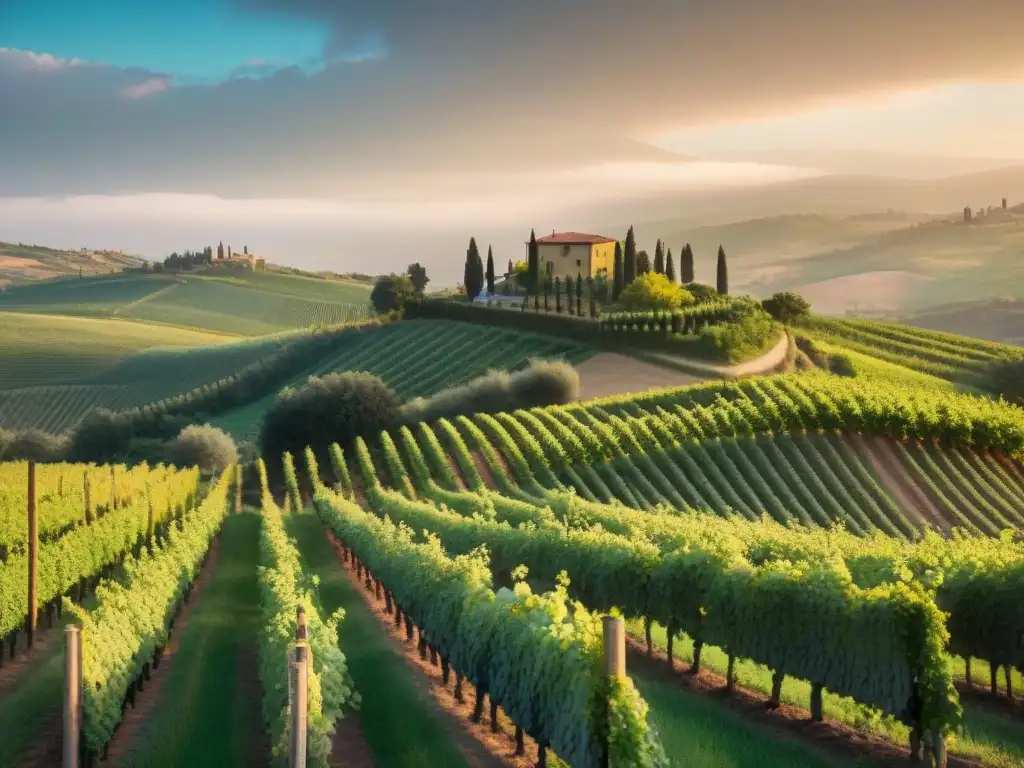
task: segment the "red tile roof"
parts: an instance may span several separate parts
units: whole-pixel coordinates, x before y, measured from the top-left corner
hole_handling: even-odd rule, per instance
[[[614,238],[576,232],[565,232],[563,233],[554,233],[537,239],[538,244],[600,244],[604,243],[615,242]]]

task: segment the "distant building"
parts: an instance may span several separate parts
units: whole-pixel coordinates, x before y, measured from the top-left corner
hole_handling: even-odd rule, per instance
[[[1007,209],[1007,198],[1003,197],[1001,202],[1002,204],[1002,208],[1005,212]]]
[[[249,269],[255,271],[265,271],[265,259],[256,256],[252,254],[237,254],[237,253],[224,260],[229,262],[231,266],[235,266]]]
[[[615,239],[598,235],[575,232],[554,233],[537,239],[540,271],[542,275],[550,277],[575,277],[579,274],[592,277],[602,274],[611,275],[614,268]]]

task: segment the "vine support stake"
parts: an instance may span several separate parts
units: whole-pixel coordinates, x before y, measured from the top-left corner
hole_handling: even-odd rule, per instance
[[[626,675],[626,655],[624,623],[622,619],[611,616],[603,616],[602,620],[603,638],[603,653],[605,665],[605,674],[610,678],[624,679]],[[602,764],[604,768],[615,768],[612,763],[609,746],[606,742]]]
[[[612,677],[626,678],[626,659],[624,623],[621,619],[610,616],[604,616],[602,620],[603,626],[604,653],[606,674]]]
[[[293,665],[294,694],[292,700],[292,712],[290,748],[290,768],[306,768],[307,725],[308,685],[307,668],[308,658],[306,645],[299,645],[295,646],[295,659]]]
[[[64,691],[62,768],[78,768],[80,753],[82,668],[81,664],[82,648],[81,628],[73,623],[65,626],[65,678]]]
[[[27,647],[32,647],[37,624],[38,610],[38,532],[36,478],[36,467],[35,462],[29,461],[27,470],[28,556],[29,554],[27,591],[28,613],[26,626],[27,632]]]

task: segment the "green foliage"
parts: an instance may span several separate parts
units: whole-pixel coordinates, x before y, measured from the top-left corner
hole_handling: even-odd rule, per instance
[[[429,282],[425,268],[417,262],[408,266],[406,274],[409,276],[412,286],[414,294],[418,297],[422,297],[426,286]]]
[[[158,528],[162,530],[188,506],[198,491],[198,470],[177,471],[162,467],[151,469],[144,465],[131,469],[106,467],[96,468],[79,465],[54,465],[56,473],[50,467],[37,469],[37,492],[40,503],[40,544],[38,554],[37,598],[39,609],[66,594],[84,578],[94,578],[106,567],[116,563],[142,545],[148,532],[150,503],[154,509]],[[6,550],[6,561],[0,568],[0,639],[23,625],[28,611],[26,586],[28,567],[26,544],[27,530],[24,515],[27,474],[26,464],[0,464],[3,491],[0,495],[0,549]],[[89,475],[91,524],[81,524],[86,520],[84,485],[85,472]],[[54,491],[63,486],[64,496],[53,497]]]
[[[458,415],[482,412],[494,412],[554,404],[563,404],[577,400],[579,393],[579,376],[574,367],[562,361],[530,360],[528,367],[517,372],[493,371],[469,383],[442,391],[428,398],[418,398],[403,405],[399,416],[405,423],[432,422],[440,418],[451,418]]]
[[[172,462],[180,466],[197,466],[207,473],[218,474],[238,461],[238,452],[234,440],[222,430],[207,424],[203,426],[193,425],[186,427],[168,447],[168,455]]]
[[[722,359],[736,361],[748,359],[764,351],[767,345],[778,338],[777,327],[769,314],[758,307],[752,307],[732,318],[730,322],[706,328],[700,334],[703,343],[714,348]]]
[[[692,281],[688,282],[684,280],[683,283],[685,287],[691,294],[698,303],[717,301],[723,298],[721,294],[712,286]]]
[[[292,506],[296,513],[300,512],[303,508],[302,497],[300,491],[298,479],[292,454],[286,451],[282,455],[283,476],[286,490]]]
[[[762,308],[776,320],[785,324],[790,324],[806,317],[810,314],[811,305],[801,295],[793,292],[778,292],[762,301]]]
[[[849,318],[840,319],[811,316],[799,323],[807,334],[816,341],[825,342],[836,347],[845,348],[917,371],[941,378],[983,387],[997,385],[991,376],[1004,365],[1024,360],[1024,348],[917,328],[900,324]]]
[[[359,435],[375,434],[392,423],[397,415],[397,403],[392,390],[379,378],[369,373],[333,373],[321,378],[311,377],[299,388],[282,391],[266,413],[260,433],[260,446],[263,456],[279,456],[287,451],[297,453],[310,446],[318,456],[326,456],[330,444],[335,441],[346,447]]]
[[[486,552],[477,549],[455,558],[446,557],[437,539],[416,545],[410,529],[381,521],[337,497],[322,494],[316,498],[316,510],[326,524],[375,576],[391,590],[395,602],[420,628],[427,642],[482,694],[490,695],[523,730],[574,766],[599,766],[609,740],[614,764],[644,767],[666,765],[665,757],[646,722],[642,699],[617,689],[610,691],[603,671],[600,617],[569,601],[564,584],[551,593],[536,595],[522,581],[509,590],[491,591]],[[607,739],[608,727],[600,715],[609,705],[600,701],[609,696],[615,716],[611,721],[613,738]]]
[[[685,305],[693,303],[693,298],[687,291],[677,284],[670,280],[663,274],[656,272],[647,272],[626,286],[621,293],[618,301],[625,309],[633,311],[658,309],[667,310],[679,309]]]
[[[370,301],[375,311],[380,314],[403,309],[407,301],[416,294],[414,285],[408,274],[397,275],[393,273],[377,279],[370,294]]]
[[[227,491],[230,484],[229,473],[219,479],[203,503],[183,516],[180,527],[172,526],[163,542],[127,560],[123,582],[106,581],[97,588],[97,606],[88,611],[65,598],[64,606],[82,625],[82,735],[88,751],[99,754],[120,723],[126,693],[166,641],[174,615],[187,594],[227,510]]]
[[[297,613],[302,609],[306,620],[312,669],[309,673],[307,750],[309,765],[326,768],[331,751],[335,724],[348,710],[359,705],[359,698],[348,671],[347,660],[338,646],[338,629],[345,612],[340,609],[326,619],[321,617],[312,580],[303,573],[296,548],[285,532],[281,514],[268,493],[264,493],[261,514],[259,569],[260,601],[262,628],[260,635],[260,677],[263,689],[262,711],[270,733],[274,765],[286,766],[288,757],[288,735],[290,716],[288,660],[296,644]]]
[[[1024,404],[1024,361],[1002,363],[995,366],[990,375],[988,388],[992,391],[1012,402]]]

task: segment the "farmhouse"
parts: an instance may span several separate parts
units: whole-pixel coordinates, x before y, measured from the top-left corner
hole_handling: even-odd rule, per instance
[[[540,271],[550,277],[575,277],[579,274],[592,277],[603,273],[610,276],[614,267],[615,238],[576,232],[553,233],[537,239]]]
[[[236,254],[231,255],[227,260],[231,266],[237,266],[249,269],[255,271],[265,270],[265,259],[257,257],[252,254]]]

